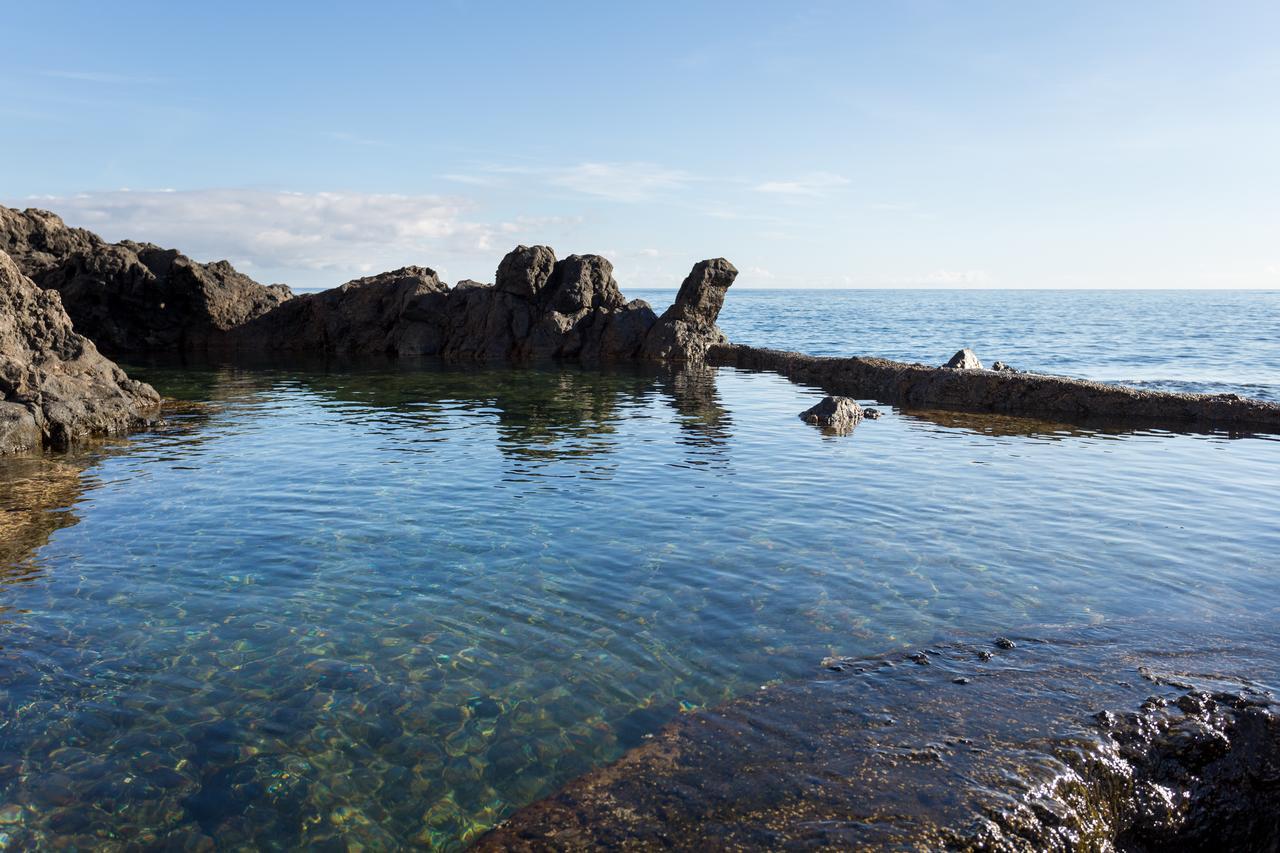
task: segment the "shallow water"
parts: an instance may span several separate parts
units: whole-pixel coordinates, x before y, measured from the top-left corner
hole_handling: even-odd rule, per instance
[[[923,643],[943,631],[994,632],[1029,623],[1091,624],[1131,618],[1221,619],[1280,603],[1274,485],[1280,481],[1280,441],[1160,432],[1098,432],[1014,419],[893,412],[843,438],[824,436],[795,417],[820,395],[772,375],[723,370],[466,369],[407,363],[286,368],[130,368],[180,400],[169,428],[67,457],[0,459],[8,537],[0,541],[0,831],[16,844],[217,839],[219,846],[292,847],[330,842],[456,847],[514,809],[631,746],[674,714],[811,672],[815,660]]]
[[[999,359],[1020,369],[1175,391],[1235,394],[1280,401],[1280,291],[882,290],[735,290],[731,291],[719,323],[734,342],[826,355],[867,355],[940,365],[961,347],[972,347],[987,366]],[[672,291],[628,291],[628,295],[647,299],[660,311],[672,301]]]

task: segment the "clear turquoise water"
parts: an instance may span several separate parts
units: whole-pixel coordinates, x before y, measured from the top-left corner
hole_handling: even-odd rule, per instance
[[[0,504],[12,535],[0,548],[0,842],[88,849],[147,842],[241,848],[459,846],[508,812],[620,753],[674,714],[811,672],[819,659],[924,643],[941,633],[1001,632],[1025,624],[1220,619],[1280,605],[1280,523],[1273,489],[1280,480],[1280,441],[1151,431],[1107,433],[1001,418],[895,412],[833,439],[795,417],[820,395],[772,375],[721,371],[466,369],[404,363],[320,368],[139,368],[132,371],[180,400],[168,428],[68,457],[0,459]]]
[[[941,365],[962,347],[972,347],[987,365],[998,359],[1022,369],[1167,390],[1213,393],[1227,392],[1280,401],[1280,291],[1198,291],[888,290],[835,291],[731,290],[720,324],[735,342],[828,355],[869,355]],[[661,310],[673,299],[671,291],[635,291]]]

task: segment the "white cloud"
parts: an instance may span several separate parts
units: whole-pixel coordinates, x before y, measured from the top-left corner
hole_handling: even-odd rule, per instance
[[[849,184],[849,179],[837,174],[826,172],[812,172],[787,180],[767,181],[753,186],[754,191],[776,195],[795,197],[818,197],[826,195],[838,188]]]
[[[954,270],[940,269],[910,280],[910,283],[943,286],[970,285],[977,285],[989,283],[991,279],[989,273],[983,270]]]
[[[505,179],[497,175],[485,174],[448,173],[438,176],[442,179],[473,186],[486,187],[498,187],[505,185]]]
[[[586,194],[615,201],[632,202],[648,200],[660,194],[683,189],[690,181],[690,176],[683,171],[671,169],[648,163],[584,163],[579,165],[553,173],[550,178],[551,184]]]
[[[757,266],[752,266],[743,271],[753,278],[757,278],[767,280],[776,278],[775,274],[769,270],[765,268]]]
[[[467,200],[442,196],[339,192],[306,193],[262,190],[214,189],[206,190],[113,191],[27,199],[28,204],[51,209],[71,224],[89,228],[109,240],[132,239],[173,247],[203,261],[225,258],[255,277],[284,274],[291,284],[332,286],[353,277],[413,263],[431,266],[441,272],[447,264],[463,264],[472,275],[494,268],[499,257],[521,233],[541,233],[545,227],[556,228],[573,220],[518,220],[488,224],[472,218],[473,207]]]
[[[388,147],[386,142],[375,138],[360,135],[345,131],[325,131],[322,135],[334,141],[353,145],[373,147]]]
[[[570,166],[536,166],[485,164],[476,166],[471,171],[450,173],[440,176],[446,180],[478,187],[511,186],[511,177],[517,177],[539,186],[568,190],[581,195],[618,202],[629,203],[647,201],[680,191],[696,180],[687,172],[647,162],[585,162]]]

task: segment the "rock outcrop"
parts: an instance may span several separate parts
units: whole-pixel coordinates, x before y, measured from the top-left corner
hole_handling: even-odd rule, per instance
[[[703,261],[694,268],[671,309],[660,320],[645,300],[626,301],[613,275],[612,263],[599,255],[572,255],[559,261],[549,246],[518,247],[501,259],[493,285],[466,280],[451,289],[429,268],[412,267],[357,280],[329,291],[299,296],[233,330],[227,337],[228,345],[238,351],[286,351],[346,353],[384,353],[405,356],[437,355],[452,359],[520,360],[552,358],[609,361],[649,358],[676,361],[699,361],[712,342],[724,339],[714,323],[734,271],[726,261]]]
[[[806,422],[839,434],[847,434],[864,418],[863,410],[856,401],[848,397],[829,395],[810,408],[801,413],[799,417]],[[879,417],[878,413],[873,417]]]
[[[282,351],[316,353],[394,353],[409,355],[438,352],[440,344],[438,331],[432,321],[443,309],[448,287],[439,281],[434,271],[421,267],[407,267],[397,270],[354,280],[339,287],[318,293],[300,295],[230,331],[226,339],[229,348],[247,351]]]
[[[702,361],[711,345],[728,343],[728,339],[716,324],[727,291],[737,277],[737,269],[723,257],[699,262],[682,284],[675,302],[662,315],[646,337],[643,354],[650,359],[668,361]]]
[[[63,306],[79,331],[107,353],[150,351],[201,350],[218,346],[227,331],[269,311],[291,297],[291,291],[283,285],[264,286],[235,270],[227,261],[199,264],[178,251],[130,241],[109,244],[88,230],[69,227],[52,212],[30,209],[21,212],[0,206],[0,247],[40,287],[61,293]]]
[[[19,271],[6,253],[0,251],[0,454],[46,446],[63,447],[83,437],[121,433],[141,424],[156,414],[160,399],[152,387],[129,379],[117,365],[100,355],[93,343],[75,331],[57,292],[41,289]]]
[[[321,293],[294,297],[284,285],[261,286],[223,261],[202,265],[174,250],[128,241],[110,244],[87,230],[68,227],[53,213],[31,209],[22,212],[0,207],[0,245],[39,286],[58,291],[77,329],[107,352],[156,351],[366,353],[490,360],[507,359],[569,358],[595,361],[643,358],[667,361],[700,361],[711,344],[727,340],[714,324],[736,271],[724,258],[700,262],[685,281],[675,303],[659,318],[644,300],[627,301],[618,287],[610,261],[598,255],[572,255],[559,261],[547,246],[519,246],[500,262],[493,286],[465,280],[450,290],[430,268],[410,267],[360,279]]]

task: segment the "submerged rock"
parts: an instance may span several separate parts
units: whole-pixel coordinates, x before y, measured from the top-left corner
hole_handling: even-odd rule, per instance
[[[965,348],[956,353],[950,360],[943,365],[944,368],[969,370],[974,369],[983,369],[983,365],[974,352],[971,349]]]
[[[35,209],[20,211],[0,206],[0,249],[9,253],[18,267],[40,287],[57,291],[77,330],[103,350],[110,353],[161,350],[201,350],[218,344],[223,333],[276,307],[293,295],[285,285],[263,286],[234,269],[228,262],[198,263],[176,250],[129,241],[110,244],[85,229],[71,228],[53,213]]]
[[[1280,800],[1280,706],[1259,684],[1275,684],[1278,671],[1274,624],[1234,637],[1205,637],[1204,626],[1187,626],[1184,634],[1198,644],[1179,653],[1162,625],[1056,631],[992,661],[976,657],[979,646],[962,641],[931,647],[930,666],[896,666],[910,658],[901,652],[881,657],[837,660],[810,678],[770,687],[715,709],[684,715],[622,757],[520,811],[477,842],[479,850],[662,848],[675,839],[689,849],[899,849],[1020,850],[1275,849],[1280,839],[1274,804]],[[1254,637],[1243,660],[1240,640]],[[1153,633],[1153,650],[1141,650]]]
[[[799,417],[806,422],[839,433],[848,433],[864,418],[864,412],[856,401],[848,397],[826,396],[815,405],[801,413]]]
[[[129,379],[119,367],[99,353],[92,342],[75,332],[56,292],[42,290],[21,273],[6,253],[0,251],[0,454],[45,446],[64,447],[82,437],[120,433],[146,422],[158,412],[159,395],[148,385]]]

